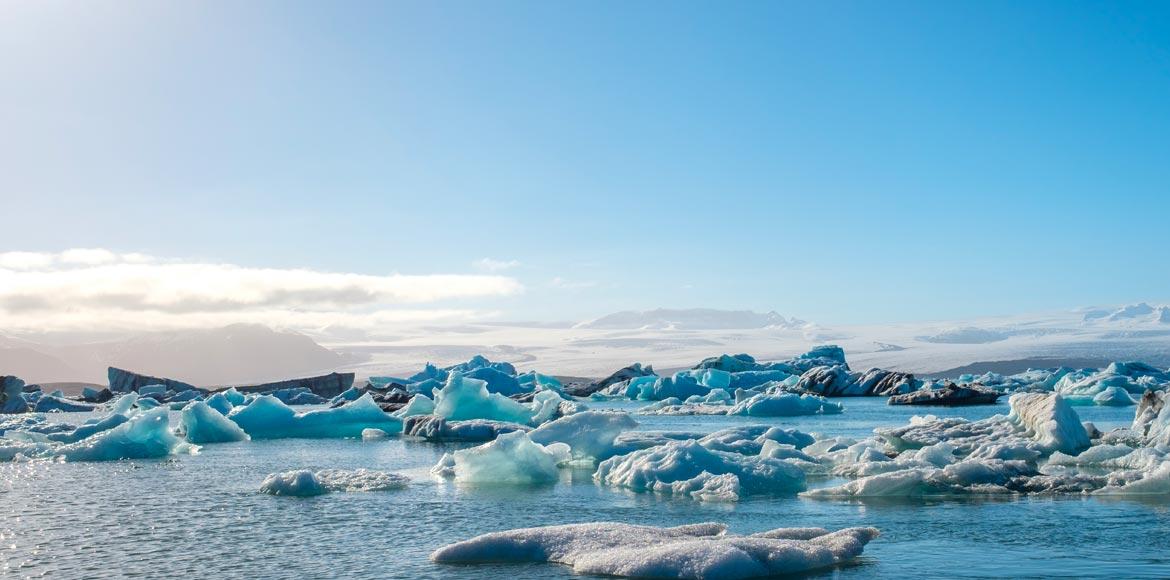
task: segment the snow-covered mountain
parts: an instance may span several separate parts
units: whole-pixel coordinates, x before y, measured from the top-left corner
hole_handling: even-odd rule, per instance
[[[762,313],[746,310],[723,310],[703,308],[683,309],[660,309],[644,311],[621,311],[578,324],[575,328],[620,330],[631,329],[662,330],[711,330],[734,329],[787,328],[799,328],[806,322],[796,319],[788,319],[773,311]]]

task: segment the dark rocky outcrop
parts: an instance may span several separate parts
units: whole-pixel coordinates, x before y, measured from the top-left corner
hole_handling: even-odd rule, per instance
[[[995,404],[997,400],[1002,394],[997,391],[976,385],[963,386],[948,382],[942,389],[917,391],[907,394],[892,396],[887,400],[889,405],[925,405],[948,406],[985,405]]]
[[[313,377],[293,379],[283,381],[253,385],[236,387],[238,391],[245,393],[266,393],[280,390],[304,388],[321,397],[330,398],[337,396],[351,387],[355,377],[354,373],[334,373]]]
[[[655,376],[656,374],[650,365],[644,366],[640,363],[634,363],[615,372],[603,379],[592,383],[582,384],[570,384],[565,386],[565,393],[572,396],[585,397],[602,390],[614,384],[634,378],[644,376]]]
[[[847,367],[843,365],[834,365],[832,366],[819,366],[811,368],[802,374],[796,388],[800,391],[829,397],[849,395],[848,391],[853,384],[854,380]]]
[[[123,392],[138,391],[142,386],[157,385],[164,385],[168,391],[179,392],[198,388],[190,384],[172,379],[149,376],[114,367],[109,367],[107,372],[109,385],[109,389],[114,392]]]
[[[909,393],[917,389],[919,385],[913,374],[874,368],[865,372],[857,379],[852,391],[861,396],[891,396]]]

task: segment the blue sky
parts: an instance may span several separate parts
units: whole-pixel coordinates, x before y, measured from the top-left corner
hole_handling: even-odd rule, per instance
[[[436,301],[434,307],[490,309],[514,319],[582,319],[616,310],[695,306],[773,310],[828,324],[941,319],[1169,299],[1170,271],[1162,263],[1170,236],[1170,5],[1156,2],[744,2],[731,4],[667,2],[248,2],[91,3],[17,2],[0,7],[0,160],[0,195],[6,220],[0,251],[57,252],[71,248],[98,248],[199,262],[374,275],[486,274],[474,264],[484,258],[520,264],[489,273],[514,279],[524,291]]]

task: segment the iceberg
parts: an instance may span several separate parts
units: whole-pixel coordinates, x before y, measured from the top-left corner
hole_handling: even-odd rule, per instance
[[[548,445],[533,443],[525,432],[516,431],[499,435],[495,440],[477,447],[457,451],[452,454],[454,479],[459,482],[481,484],[535,484],[555,482],[559,479],[558,464],[570,460],[570,447],[563,443],[552,443]]]
[[[415,395],[400,409],[392,413],[394,417],[404,418],[419,415],[429,415],[433,413],[435,408],[434,402],[431,398],[424,394],[419,393]]]
[[[170,391],[179,392],[197,388],[190,384],[176,380],[149,376],[113,367],[108,367],[107,376],[110,390],[114,392],[138,392],[143,386],[154,385],[163,385],[162,392]]]
[[[314,472],[307,470],[298,470],[271,474],[267,476],[260,486],[260,491],[271,495],[299,497],[310,497],[336,491],[355,492],[381,491],[402,489],[408,486],[409,479],[400,475],[365,469],[348,470],[330,469]]]
[[[737,478],[739,489],[746,494],[770,493],[775,494],[797,493],[805,488],[805,476],[801,469],[782,460],[710,450],[694,440],[668,442],[662,445],[636,451],[602,461],[594,474],[594,480],[604,485],[627,488],[636,491],[674,493],[679,490],[672,485],[678,482],[692,480],[705,472],[712,476],[729,474]]]
[[[401,420],[383,412],[368,393],[358,399],[341,407],[298,413],[272,395],[262,395],[248,405],[234,408],[227,416],[254,439],[293,438],[359,438],[364,429],[374,428],[393,433],[401,432]]]
[[[158,408],[140,413],[117,426],[71,444],[64,445],[52,451],[52,455],[64,457],[68,461],[102,461],[165,457],[171,454],[196,451],[198,447],[186,444],[169,430],[168,409]]]
[[[202,401],[195,401],[186,405],[182,410],[180,420],[181,431],[188,442],[198,444],[244,441],[249,440],[250,436],[237,424],[218,411]]]
[[[570,565],[575,573],[639,578],[716,579],[733,580],[795,574],[842,564],[860,555],[867,543],[880,535],[875,528],[850,528],[831,533],[817,529],[783,529],[747,536],[726,533],[726,527],[720,524],[706,523],[667,528],[604,522],[530,528],[491,533],[444,547],[431,554],[432,562],[447,564],[464,564],[510,562],[548,562]]]
[[[92,404],[75,401],[61,397],[49,395],[46,395],[39,398],[35,404],[34,411],[39,413],[62,412],[90,412],[96,409],[96,405]]]
[[[23,398],[24,381],[14,376],[6,375],[0,377],[0,413],[7,414],[15,414],[29,412],[29,407],[27,401]]]
[[[840,404],[831,402],[823,397],[815,395],[779,392],[757,394],[737,403],[727,411],[727,415],[744,415],[766,417],[795,416],[821,414],[840,414],[845,408]]]
[[[573,457],[579,459],[605,459],[617,453],[615,441],[623,432],[636,428],[638,424],[627,413],[609,413],[593,411],[588,411],[560,418],[542,425],[529,433],[530,440],[537,444],[548,445],[555,443],[564,443],[570,447]]]
[[[532,390],[523,388],[515,376],[491,367],[480,367],[465,373],[464,376],[468,378],[484,381],[489,392],[509,396],[520,394]]]
[[[1011,412],[1007,419],[1025,431],[1025,435],[1037,441],[1048,450],[1059,451],[1068,454],[1076,454],[1090,446],[1089,437],[1078,416],[1071,406],[1058,394],[1036,394],[1020,393],[1010,397]]]
[[[530,425],[538,425],[561,415],[577,411],[581,406],[563,399],[556,391],[550,390],[539,391],[535,394],[531,403],[523,404],[497,393],[489,393],[486,381],[463,377],[458,371],[450,374],[444,387],[435,393],[433,414],[452,420],[483,419]]]
[[[759,455],[768,441],[792,446],[797,449],[803,449],[813,444],[815,440],[813,436],[791,428],[784,428],[767,425],[748,425],[728,428],[708,434],[698,439],[699,444],[711,450],[731,452],[746,455]]]
[[[459,421],[449,421],[442,417],[431,415],[414,415],[404,419],[402,431],[403,436],[419,437],[431,441],[445,441],[481,442],[494,440],[502,434],[517,431],[529,431],[529,427],[513,423],[478,419]]]

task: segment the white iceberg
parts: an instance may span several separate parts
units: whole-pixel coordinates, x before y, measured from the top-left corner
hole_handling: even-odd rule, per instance
[[[738,402],[727,411],[727,415],[742,415],[766,417],[793,416],[824,414],[838,414],[844,411],[843,405],[829,401],[823,397],[809,394],[798,394],[781,392],[760,393]]]
[[[624,432],[636,428],[638,424],[627,414],[589,411],[568,416],[549,422],[530,432],[529,437],[533,442],[543,445],[548,445],[556,442],[567,444],[571,448],[573,457],[580,459],[605,459],[618,452],[614,441]]]
[[[531,442],[526,432],[515,432],[502,434],[493,441],[477,447],[457,451],[440,461],[435,472],[443,474],[453,474],[456,481],[464,483],[487,484],[533,484],[555,482],[559,477],[558,465],[571,459],[569,446],[563,443],[552,443],[546,446]]]
[[[805,489],[805,474],[800,468],[783,460],[710,450],[693,440],[676,441],[614,457],[601,462],[593,476],[595,481],[604,485],[626,488],[637,491],[675,493],[680,490],[672,486],[677,482],[692,480],[705,472],[713,476],[729,474],[737,478],[740,492],[744,494],[770,493],[774,494],[795,493]]]

